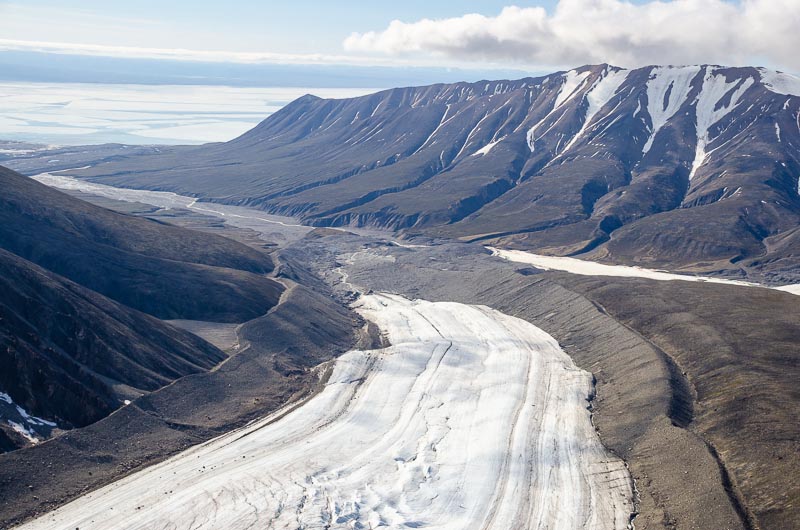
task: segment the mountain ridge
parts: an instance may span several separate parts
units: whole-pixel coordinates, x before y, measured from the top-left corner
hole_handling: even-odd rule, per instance
[[[800,241],[792,231],[800,224],[800,116],[800,79],[764,68],[699,65],[678,67],[652,66],[629,70],[602,64],[522,80],[445,84],[392,89],[356,98],[334,100],[303,96],[266,119],[248,133],[228,142],[106,162],[71,174],[108,184],[197,194],[205,200],[258,207],[272,213],[295,216],[315,226],[364,226],[403,231],[408,236],[419,235],[477,240],[547,253],[673,266],[719,269],[765,275],[768,281],[789,281],[792,268],[785,264],[800,255]],[[769,238],[779,238],[790,251],[773,254],[776,243]]]

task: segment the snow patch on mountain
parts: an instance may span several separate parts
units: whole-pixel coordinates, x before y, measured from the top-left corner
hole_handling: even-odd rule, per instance
[[[473,154],[472,156],[485,155],[489,153],[495,145],[496,145],[501,142],[504,138],[500,138],[500,139],[491,142],[480,149],[474,153]]]
[[[571,70],[563,75],[563,84],[555,100],[554,109],[559,107],[573,96],[577,89],[579,89],[590,75],[590,71],[578,72]]]
[[[579,73],[573,70],[562,75],[562,84],[555,99],[553,107],[549,113],[530,128],[526,135],[526,140],[530,151],[534,152],[536,138],[535,133],[538,127],[544,123],[547,119],[565,103],[571,99],[590,75],[589,71]]]
[[[37,437],[35,432],[31,429],[22,424],[16,422],[12,420],[7,420],[8,425],[15,431],[32,444],[37,444],[42,441]]]
[[[706,67],[706,73],[701,91],[698,95],[696,102],[696,134],[697,140],[695,157],[689,177],[690,181],[694,177],[697,171],[703,164],[707,158],[706,148],[711,140],[710,133],[710,128],[721,120],[737,107],[742,96],[754,83],[753,78],[737,79],[729,83],[723,74],[716,74],[714,67]],[[730,93],[729,101],[725,104],[721,101]]]
[[[661,281],[681,281],[700,282],[750,287],[769,288],[766,286],[752,282],[704,276],[693,276],[643,268],[634,266],[610,265],[569,257],[538,255],[527,251],[499,249],[492,247],[486,247],[495,256],[509,261],[527,264],[543,270],[556,270],[584,276],[598,276],[644,278]],[[800,286],[791,285],[773,288],[800,295]]]
[[[775,289],[789,293],[791,294],[800,295],[800,284],[793,284],[791,285],[782,286]]]
[[[647,110],[651,118],[651,128],[650,135],[643,148],[643,154],[649,152],[659,131],[678,111],[687,99],[692,88],[691,83],[700,71],[700,66],[694,66],[676,67],[668,66],[666,67],[654,67],[647,82],[647,95],[648,101]]]
[[[628,77],[629,71],[621,69],[613,69],[608,66],[601,76],[587,92],[584,97],[588,105],[586,111],[582,127],[562,151],[566,153],[574,144],[586,131],[592,123],[592,121],[599,111],[603,109],[606,105],[616,94],[620,87]]]
[[[23,437],[33,444],[37,444],[43,439],[49,437],[51,432],[57,427],[56,423],[31,415],[26,409],[15,403],[9,394],[0,391],[0,417],[4,420],[6,424]]]
[[[16,412],[23,421],[34,426],[42,426],[55,427],[58,425],[54,422],[50,421],[31,415],[22,407],[13,402],[12,398],[6,393],[0,392],[0,401],[2,401],[9,405],[12,405]]]
[[[793,75],[781,72],[760,68],[759,72],[761,76],[761,81],[767,89],[775,93],[794,96],[800,96],[800,78]]]

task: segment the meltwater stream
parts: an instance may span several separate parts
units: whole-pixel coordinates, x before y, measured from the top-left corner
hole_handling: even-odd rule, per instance
[[[67,191],[76,191],[126,202],[136,202],[150,205],[164,209],[186,209],[221,218],[229,225],[240,228],[252,229],[268,239],[271,233],[270,227],[279,228],[282,236],[292,239],[300,238],[314,228],[302,225],[293,218],[273,215],[251,208],[206,202],[202,202],[196,198],[169,192],[122,188],[109,186],[54,173],[43,173],[30,177],[48,186]]]

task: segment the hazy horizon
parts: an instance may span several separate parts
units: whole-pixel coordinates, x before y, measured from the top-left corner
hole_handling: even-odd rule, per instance
[[[162,85],[51,83],[0,83],[0,139],[54,145],[88,145],[108,143],[120,143],[134,145],[160,144],[165,145],[198,144],[230,140],[242,134],[291,101],[307,93],[336,98],[357,96],[373,92],[377,88],[347,88],[291,87],[251,88],[214,85]]]
[[[62,144],[131,143],[198,143],[229,140],[242,133],[306,91],[322,95],[330,89],[354,96],[385,88],[534,77],[589,64],[608,63],[628,69],[651,64],[720,64],[730,66],[761,66],[791,72],[799,72],[797,19],[790,0],[699,0],[695,2],[640,0],[544,0],[519,6],[496,0],[469,0],[454,4],[410,0],[402,5],[357,2],[340,5],[311,0],[298,4],[265,4],[234,0],[225,5],[201,1],[114,3],[84,0],[65,5],[58,0],[39,0],[23,3],[0,0],[0,139]],[[192,107],[182,104],[194,97],[203,99]],[[88,88],[75,90],[76,82]]]

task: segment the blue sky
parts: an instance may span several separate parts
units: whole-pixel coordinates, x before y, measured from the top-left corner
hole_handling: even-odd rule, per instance
[[[496,14],[510,2],[502,0],[461,0],[457,2],[426,0],[339,2],[311,0],[279,1],[229,0],[224,1],[198,0],[161,0],[111,1],[91,0],[57,1],[20,0],[16,1],[0,1],[0,26],[3,38],[149,47],[183,47],[232,51],[263,51],[301,53],[339,52],[343,41],[351,32],[373,30],[384,26],[394,19],[410,22],[423,18],[441,18],[458,16],[472,12]],[[40,25],[23,23],[29,14],[35,16],[41,13]],[[129,20],[138,26],[127,30],[115,26]],[[556,1],[528,3],[552,8]],[[20,20],[19,24],[9,24],[9,17]],[[86,31],[87,26],[94,26],[93,31]]]
[[[800,68],[800,31],[800,2],[793,0],[539,0],[518,3],[504,0],[463,0],[459,2],[428,0],[336,2],[309,0],[280,1],[210,0],[72,0],[0,0],[0,50],[34,50],[38,52],[223,62],[456,67],[540,70],[604,62],[630,67],[652,64],[710,63],[732,65],[760,65],[797,72]]]

